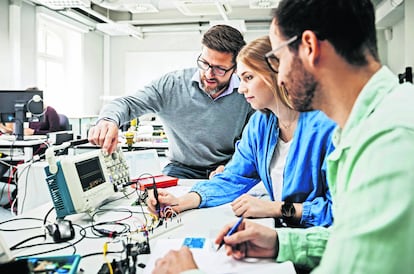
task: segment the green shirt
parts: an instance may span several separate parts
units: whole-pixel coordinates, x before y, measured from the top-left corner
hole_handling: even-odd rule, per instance
[[[399,84],[396,76],[387,68],[383,66],[367,83],[357,99],[347,122],[342,130],[338,128],[334,135],[335,151],[328,157],[328,180],[333,202],[334,224],[330,229],[319,227],[307,229],[278,229],[279,245],[278,261],[290,260],[297,264],[313,268],[320,263],[313,273],[412,273],[414,268],[414,87],[410,84]]]

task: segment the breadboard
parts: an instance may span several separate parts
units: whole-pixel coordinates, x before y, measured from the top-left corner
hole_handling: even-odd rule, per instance
[[[151,231],[148,233],[149,239],[153,239],[171,231],[180,227],[184,224],[183,223],[180,217],[178,218],[174,217],[173,219],[169,218],[163,221],[163,224],[155,228]]]

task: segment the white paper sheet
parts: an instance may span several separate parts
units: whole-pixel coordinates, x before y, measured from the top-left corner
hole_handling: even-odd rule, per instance
[[[249,259],[245,261],[239,261],[232,258],[233,257],[226,256],[224,248],[216,252],[216,247],[211,239],[205,239],[205,243],[203,248],[191,248],[195,260],[199,268],[206,273],[218,273],[222,274],[239,273],[254,273],[254,272],[262,274],[271,273],[296,274],[293,264],[291,262],[277,263],[272,260],[266,259]],[[184,244],[184,239],[159,239],[151,252],[151,255],[144,270],[144,273],[151,273],[158,258],[162,258],[169,250],[173,249],[178,250]]]

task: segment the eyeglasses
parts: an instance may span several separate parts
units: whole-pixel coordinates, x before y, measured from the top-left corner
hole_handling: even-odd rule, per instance
[[[235,68],[236,66],[236,64],[234,64],[231,68],[227,69],[223,68],[219,66],[213,66],[211,65],[207,62],[200,59],[201,53],[197,60],[197,63],[198,67],[204,71],[206,71],[211,68],[212,71],[214,75],[219,76],[223,76],[229,71]]]
[[[279,63],[279,58],[278,58],[273,54],[282,48],[292,43],[298,39],[298,36],[296,35],[279,45],[277,48],[265,54],[265,59],[269,67],[273,72],[278,73]]]

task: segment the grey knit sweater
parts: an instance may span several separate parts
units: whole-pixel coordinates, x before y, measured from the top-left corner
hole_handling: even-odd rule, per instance
[[[242,95],[237,93],[239,78],[233,74],[231,81],[234,91],[228,95],[214,100],[199,87],[198,69],[192,68],[167,73],[132,95],[116,99],[103,107],[100,114],[100,118],[106,117],[117,121],[119,125],[147,113],[156,113],[162,122],[169,141],[169,151],[168,156],[170,161],[178,162],[188,166],[203,167],[209,167],[221,162],[229,160],[234,152],[235,141],[239,139],[243,129],[253,111]]]

